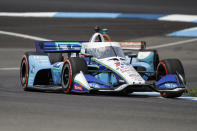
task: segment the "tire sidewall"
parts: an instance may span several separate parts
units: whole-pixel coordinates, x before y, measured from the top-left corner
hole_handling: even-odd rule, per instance
[[[160,74],[166,74],[164,75],[173,74],[177,75],[178,72],[183,78],[185,82],[185,75],[183,66],[181,62],[179,61],[181,60],[175,59],[165,59],[161,61],[160,62],[157,67],[156,76],[156,80],[159,80],[160,76]],[[161,71],[161,69],[160,71],[161,65],[164,70]]]
[[[64,63],[62,70],[62,76],[61,74],[62,82],[62,87],[63,91],[67,94],[71,93],[72,88],[73,84],[74,78],[76,75],[77,74],[81,71],[84,73],[87,73],[87,65],[84,59],[77,57],[72,57],[70,58],[65,60]],[[69,84],[65,84],[65,82],[64,79],[65,81],[64,75],[66,68],[68,68],[69,66]]]
[[[62,77],[61,75],[62,79],[62,86],[63,92],[67,93],[66,94],[70,93],[72,84],[72,82],[73,78],[72,80],[73,75],[72,72],[73,74],[71,63],[69,59],[68,59],[64,61],[64,65],[62,71]],[[68,68],[69,72],[69,73],[68,76],[69,74],[69,79],[67,83],[65,85],[65,80],[64,76],[66,68]]]
[[[27,88],[28,82],[29,71],[29,67],[28,56],[26,55],[25,54],[22,58],[21,62],[20,71],[20,79],[22,87],[24,90],[27,90],[28,86]],[[27,68],[24,70],[26,71],[25,74],[25,80],[23,80],[23,76],[24,72],[23,73],[23,68]]]
[[[158,65],[156,75],[156,80],[160,80],[158,79],[164,75],[164,74],[166,75],[170,74],[179,75],[176,73],[179,73],[183,78],[184,83],[186,84],[185,77],[184,69],[182,63],[181,64],[180,60],[176,59],[167,59],[160,61],[160,63]],[[180,97],[184,92],[185,91],[177,92],[164,92],[166,91],[160,93],[162,97],[167,98],[171,98]],[[159,69],[163,68],[162,69],[162,70]],[[159,75],[162,74],[161,76]]]
[[[48,55],[45,53],[39,52],[35,52],[31,51],[29,52],[25,52],[25,53],[22,58],[20,68],[20,77],[21,85],[25,92],[26,91],[31,91],[32,89],[28,87],[29,75],[30,65],[29,60],[29,56],[34,55]],[[22,78],[22,67],[25,62],[26,66],[26,76],[25,83],[23,83]]]

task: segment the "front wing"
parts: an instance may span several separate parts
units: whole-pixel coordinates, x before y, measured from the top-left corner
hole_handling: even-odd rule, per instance
[[[72,90],[73,92],[82,93],[88,93],[92,91],[105,92],[125,92],[125,91],[129,93],[129,92],[140,91],[145,91],[168,92],[181,92],[186,90],[184,83],[179,79],[177,75],[167,75],[159,80],[159,81],[155,83],[153,82],[147,82],[144,84],[124,84],[114,87],[111,85],[107,83],[105,83],[98,79],[92,76],[87,74],[83,74],[83,72],[81,72],[77,74],[74,80],[74,82]]]

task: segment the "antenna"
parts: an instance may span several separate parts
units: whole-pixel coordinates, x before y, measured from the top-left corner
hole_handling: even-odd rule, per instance
[[[100,30],[101,30],[99,26],[95,26],[95,28],[94,29],[96,33],[100,32]]]

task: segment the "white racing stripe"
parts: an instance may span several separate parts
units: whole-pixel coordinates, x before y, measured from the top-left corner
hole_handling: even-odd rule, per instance
[[[0,31],[0,34],[4,35],[15,36],[13,37],[18,37],[22,38],[27,39],[38,41],[52,41],[49,39],[47,39],[39,37],[29,35],[18,33],[11,32],[5,31]]]

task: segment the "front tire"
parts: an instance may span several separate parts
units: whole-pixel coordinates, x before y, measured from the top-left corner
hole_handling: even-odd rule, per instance
[[[186,82],[185,79],[185,74],[183,66],[180,60],[178,59],[165,59],[161,61],[160,62],[157,67],[157,71],[156,74],[157,80],[158,80],[165,76],[165,75],[172,74],[176,74],[177,76],[177,73],[181,75],[183,78],[184,82]]]
[[[160,61],[160,62],[157,67],[156,78],[156,80],[158,80],[165,76],[165,75],[172,74],[176,75],[180,74],[182,78],[182,82],[183,81],[185,85],[186,83],[184,69],[182,64],[180,60],[178,59],[167,59]],[[160,93],[162,97],[168,98],[172,98],[179,97],[184,93],[184,91],[176,92],[166,92],[164,91]]]
[[[64,63],[62,70],[62,77],[61,75],[62,81],[62,88],[63,92],[67,94],[71,93],[73,83],[75,75],[79,73],[81,70],[83,73],[87,73],[88,71],[87,64],[85,60],[81,58],[77,57],[72,57],[70,58],[65,60]]]

